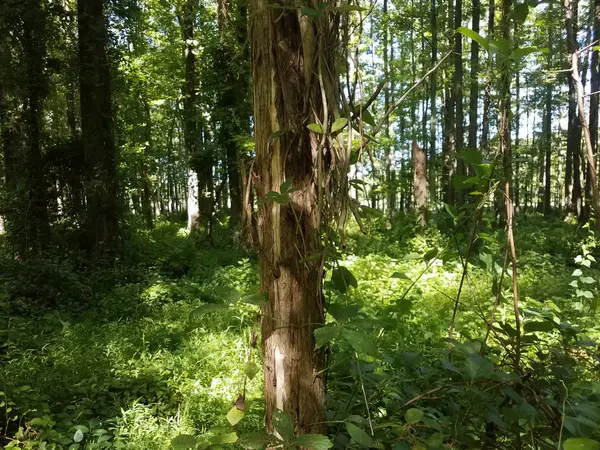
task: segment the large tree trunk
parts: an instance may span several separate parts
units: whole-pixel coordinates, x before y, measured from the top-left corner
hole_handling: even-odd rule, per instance
[[[196,56],[197,46],[194,40],[195,36],[196,17],[198,6],[198,0],[186,0],[182,6],[182,10],[178,18],[181,29],[184,46],[185,72],[185,82],[183,88],[183,130],[184,144],[190,166],[188,178],[188,194],[187,201],[188,223],[188,231],[199,231],[200,227],[201,180],[202,162],[201,128],[198,122],[199,113],[197,103],[198,77],[196,71]]]
[[[574,79],[568,75],[569,94],[568,95],[568,120],[566,165],[565,186],[565,210],[568,212],[574,212],[579,218],[582,212],[580,169],[580,161],[581,139],[582,134],[577,108],[577,90]],[[567,46],[569,67],[572,67],[572,60],[576,55],[578,47],[576,39],[577,25],[577,1],[572,2],[572,14],[567,14],[565,22],[567,34]]]
[[[25,122],[27,127],[27,155],[26,159],[27,183],[28,194],[26,199],[27,205],[23,205],[22,212],[28,211],[22,232],[22,250],[33,248],[42,249],[48,244],[50,237],[50,232],[48,212],[46,183],[41,150],[42,114],[43,101],[45,94],[47,81],[44,74],[43,63],[45,52],[45,14],[42,9],[40,0],[27,0],[23,10],[23,47],[27,71],[27,109]]]
[[[217,56],[215,72],[219,77],[223,87],[218,98],[217,115],[220,122],[219,140],[226,153],[226,170],[228,179],[230,202],[230,224],[235,228],[241,219],[243,206],[241,177],[241,156],[243,149],[236,137],[249,134],[249,121],[250,111],[248,94],[250,77],[249,70],[249,48],[247,40],[247,11],[245,2],[239,0],[234,2],[220,1],[218,18],[221,37],[219,52]]]
[[[273,430],[272,416],[276,408],[288,412],[295,422],[297,433],[318,432],[323,429],[324,382],[322,376],[324,365],[323,354],[315,350],[314,329],[324,321],[324,300],[322,294],[323,269],[320,261],[300,261],[308,256],[322,252],[321,229],[325,215],[324,189],[327,173],[333,165],[347,169],[347,156],[336,155],[324,135],[309,132],[306,125],[320,121],[326,131],[337,114],[339,87],[334,63],[339,46],[339,14],[326,11],[317,20],[300,15],[292,2],[284,2],[281,9],[274,0],[251,0],[250,7],[252,55],[254,86],[254,104],[256,163],[254,167],[257,193],[262,199],[269,191],[279,191],[282,183],[289,182],[297,191],[290,194],[291,201],[287,203],[268,202],[259,207],[258,230],[261,285],[268,298],[263,314],[262,336],[266,423],[268,429]]]
[[[114,142],[110,71],[107,59],[106,47],[107,43],[107,26],[103,11],[104,0],[78,0],[78,22],[80,69],[80,88],[82,137],[85,153],[87,208],[85,222],[86,240],[92,261],[98,261],[111,253],[117,248],[120,230],[120,207],[118,197],[118,187],[117,168],[118,152]]]

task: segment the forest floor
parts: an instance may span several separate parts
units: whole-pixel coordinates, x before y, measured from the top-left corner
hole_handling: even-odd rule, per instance
[[[0,302],[0,440],[8,448],[93,448],[170,449],[172,438],[182,433],[200,435],[217,427],[231,428],[225,416],[244,387],[246,359],[250,358],[260,366],[259,355],[250,351],[250,334],[258,319],[258,307],[239,300],[240,296],[254,292],[258,283],[257,264],[251,253],[228,247],[214,248],[190,238],[177,224],[161,223],[152,231],[136,231],[128,241],[121,265],[96,276],[80,275],[60,259],[23,263],[4,256]],[[462,270],[461,257],[466,247],[465,236],[432,230],[417,236],[410,222],[398,220],[390,230],[381,231],[375,221],[366,234],[350,232],[342,264],[351,270],[359,284],[344,294],[329,293],[330,301],[343,306],[359,305],[363,319],[385,320],[385,328],[359,326],[359,332],[368,329],[380,351],[388,355],[420,355],[427,360],[437,358],[444,350]],[[525,304],[540,302],[559,304],[576,296],[571,284],[575,257],[593,241],[588,232],[556,220],[529,218],[516,226],[520,297]],[[503,231],[486,226],[476,244],[458,308],[454,338],[467,339],[485,332],[484,318],[495,298],[492,292],[494,270],[503,264]],[[262,378],[260,373],[246,384],[246,416],[236,427],[237,434],[262,428]],[[332,389],[343,391],[344,367],[341,361],[329,380]],[[512,308],[509,301],[501,304],[496,318],[510,321]],[[397,393],[403,401],[411,399],[411,391]]]

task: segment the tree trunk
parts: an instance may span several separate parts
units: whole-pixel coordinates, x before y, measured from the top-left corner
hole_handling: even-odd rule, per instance
[[[270,191],[280,191],[280,185],[286,181],[298,190],[290,194],[290,202],[270,202],[260,205],[258,217],[259,255],[262,290],[269,295],[263,311],[262,337],[266,423],[268,430],[273,431],[272,414],[278,409],[287,412],[296,424],[297,434],[323,431],[324,382],[322,376],[324,365],[323,353],[315,350],[314,329],[325,321],[322,288],[323,269],[321,261],[300,262],[305,257],[322,253],[322,217],[327,217],[324,204],[324,183],[333,161],[347,173],[349,154],[337,161],[327,136],[327,130],[338,114],[339,88],[335,62],[339,48],[340,15],[326,10],[319,19],[302,16],[287,1],[282,9],[274,0],[251,0],[250,7],[252,55],[254,86],[254,105],[256,161],[255,166],[257,195],[262,199]],[[325,134],[311,133],[306,125],[321,122]]]
[[[568,121],[566,166],[565,183],[565,210],[568,212],[574,212],[579,218],[582,212],[581,192],[580,169],[581,132],[581,126],[577,110],[577,90],[573,76],[568,76],[569,93],[568,94]],[[577,28],[577,7],[578,1],[574,0],[570,5],[565,6],[571,10],[571,13],[567,14],[565,22],[567,35],[567,46],[569,67],[572,67],[572,59],[576,57],[578,46],[576,38]]]
[[[484,90],[483,110],[482,127],[481,147],[483,151],[488,152],[490,148],[490,121],[491,117],[492,95],[493,71],[489,71]],[[489,0],[487,32],[488,39],[493,39],[494,35],[495,13],[495,0]]]
[[[427,180],[426,159],[426,155],[423,149],[419,147],[416,140],[413,140],[412,147],[413,173],[413,180],[414,200],[417,222],[420,227],[425,227],[427,223]]]
[[[437,116],[438,112],[437,105],[437,70],[430,75],[430,119],[429,142],[429,161],[428,165],[429,173],[429,195],[431,203],[434,204],[437,200],[436,166],[437,164],[436,143],[437,139]],[[438,41],[437,19],[436,0],[431,0],[430,23],[432,36],[431,41],[431,67],[435,67],[437,63]]]
[[[478,77],[479,71],[479,45],[475,40],[471,40],[471,58],[470,85],[469,116],[468,149],[477,149],[477,122],[479,87]],[[479,33],[480,27],[480,23],[481,7],[480,0],[473,0],[472,9],[472,30]]]
[[[454,66],[453,93],[456,111],[455,116],[455,154],[459,153],[463,150],[464,144],[464,120],[463,97],[463,81],[462,40],[462,34],[456,33],[454,37],[454,47],[455,51]],[[459,28],[462,24],[462,0],[455,0],[454,23],[454,29]],[[456,158],[456,170],[457,176],[465,176],[465,161],[461,158]],[[457,204],[464,204],[465,189],[458,189],[456,193]]]
[[[50,241],[50,230],[48,212],[46,180],[41,151],[42,113],[43,102],[45,95],[47,81],[43,69],[43,63],[46,51],[44,31],[45,27],[45,14],[42,8],[40,0],[27,0],[23,10],[23,48],[27,70],[27,108],[26,112],[27,140],[27,151],[26,164],[28,193],[27,198],[27,205],[23,205],[22,212],[27,211],[25,222],[25,229],[20,233],[23,237],[22,250],[27,251],[31,248],[43,249]]]
[[[78,0],[78,19],[80,74],[80,90],[82,137],[85,153],[87,208],[85,221],[86,239],[92,261],[97,262],[113,253],[117,249],[120,230],[120,207],[118,199],[118,189],[117,166],[118,154],[113,135],[113,118],[111,94],[110,73],[106,52],[107,38],[106,20],[103,14],[103,0]]]
[[[544,169],[544,183],[543,206],[543,212],[547,217],[551,212],[551,184],[552,128],[552,111],[553,89],[552,83],[547,83],[545,87],[543,120],[542,129],[543,139],[542,139],[545,156]],[[547,58],[547,70],[550,71],[552,70],[553,35],[551,26],[548,29],[548,46],[549,50]],[[550,4],[547,14],[551,15],[552,7]]]
[[[385,143],[385,168],[386,206],[388,217],[394,216],[396,207],[395,203],[396,191],[394,184],[392,180],[394,169],[394,144],[390,140],[390,127],[389,118],[387,115],[385,118],[384,132],[386,140]],[[390,91],[394,92],[390,85],[392,82],[389,70],[389,37],[388,8],[388,0],[384,0],[383,7],[384,20],[383,41],[383,53],[384,75],[386,81],[386,85],[384,89],[384,111],[388,111],[390,104]]]
[[[185,82],[183,88],[183,130],[184,144],[190,166],[188,177],[188,193],[187,200],[188,222],[188,231],[200,231],[200,188],[201,178],[199,173],[202,169],[201,152],[201,131],[198,121],[199,112],[197,106],[198,77],[196,71],[196,44],[194,40],[195,34],[196,18],[198,6],[198,0],[186,0],[182,6],[182,10],[178,18],[181,29],[184,46],[185,72]]]
[[[514,116],[515,122],[515,131],[514,154],[516,155],[515,159],[513,179],[513,199],[515,212],[519,210],[520,202],[520,168],[521,166],[520,161],[521,157],[519,153],[521,116],[520,110],[521,104],[521,95],[520,76],[518,71],[515,75],[516,94],[515,99],[515,112]],[[515,23],[515,36],[517,33],[517,28]]]
[[[226,153],[226,170],[229,183],[230,208],[230,225],[235,228],[241,219],[243,206],[242,187],[240,178],[241,164],[240,159],[243,149],[236,139],[237,136],[250,134],[249,119],[250,113],[248,93],[250,88],[249,59],[249,48],[247,40],[247,11],[244,1],[232,2],[219,1],[219,26],[221,33],[220,49],[216,59],[217,65],[215,72],[219,75],[223,88],[218,98],[217,113],[220,122],[219,139]]]
[[[589,113],[589,129],[592,153],[595,159],[597,154],[598,140],[599,112],[599,104],[600,100],[597,93],[600,89],[600,55],[598,50],[594,47],[591,59],[591,92],[596,94],[590,96]],[[600,37],[600,0],[594,0],[593,5],[593,32],[592,41],[597,42]],[[589,203],[593,202],[591,184],[593,177],[591,171],[591,167],[588,165],[586,177],[586,195],[587,213],[584,218],[589,218]],[[600,219],[597,215],[596,222],[600,222]]]
[[[452,184],[452,179],[455,175],[456,139],[456,131],[455,108],[456,104],[455,93],[455,85],[451,87],[446,87],[445,94],[444,119],[443,148],[442,148],[444,159],[443,176],[444,202],[451,205],[455,205],[455,193]],[[454,16],[453,9],[453,0],[448,0],[447,25],[448,30],[453,30],[453,20]],[[448,43],[449,48],[455,48],[454,40],[456,35],[452,32],[449,32]],[[449,73],[451,72],[450,67],[446,67],[446,79],[450,78]]]

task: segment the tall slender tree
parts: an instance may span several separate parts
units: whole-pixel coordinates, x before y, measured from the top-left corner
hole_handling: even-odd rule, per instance
[[[118,197],[118,179],[117,174],[118,150],[115,144],[113,132],[113,114],[110,70],[107,58],[107,20],[103,10],[105,4],[104,0],[78,0],[78,19],[81,121],[86,171],[86,188],[87,204],[85,224],[87,246],[94,261],[98,261],[111,254],[117,249],[119,242],[121,209]]]
[[[600,91],[600,51],[594,47],[591,59],[591,92],[595,94],[590,96],[589,111],[589,128],[593,156],[598,154],[598,142],[599,108],[600,100],[597,93]],[[590,204],[593,203],[591,183],[593,178],[591,172],[592,168],[588,164],[586,176],[586,210],[581,217],[584,220],[590,217]],[[600,37],[600,0],[594,0],[593,5],[593,27],[592,38],[593,42],[597,42]],[[595,221],[600,221],[597,216]]]
[[[470,62],[471,66],[470,71],[469,111],[469,121],[468,144],[468,148],[473,149],[477,148],[478,112],[479,90],[479,83],[478,79],[479,73],[479,45],[475,40],[471,40],[471,49]],[[479,34],[480,28],[481,5],[480,0],[473,0],[472,7],[472,30]]]

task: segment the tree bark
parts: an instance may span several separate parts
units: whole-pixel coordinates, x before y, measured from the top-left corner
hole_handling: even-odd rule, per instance
[[[545,87],[543,120],[542,129],[543,138],[542,140],[545,157],[544,166],[544,182],[543,205],[543,212],[547,217],[551,212],[551,192],[552,134],[552,111],[553,89],[552,83],[547,83]],[[548,46],[549,50],[547,58],[547,70],[552,71],[552,56],[553,38],[552,27],[548,27]],[[548,9],[548,14],[551,15],[552,7],[551,4]]]
[[[473,149],[477,149],[477,121],[479,89],[478,74],[479,76],[479,45],[475,40],[471,40],[471,65],[470,78],[469,123],[468,144],[468,148]],[[480,0],[473,0],[472,9],[472,30],[479,33],[480,27],[480,23],[481,7]]]
[[[178,18],[182,33],[184,48],[185,72],[185,82],[183,88],[183,130],[184,144],[190,166],[188,177],[188,194],[187,199],[188,231],[199,231],[200,227],[201,179],[200,174],[202,170],[201,143],[201,130],[198,120],[199,113],[197,105],[198,76],[196,72],[196,54],[197,44],[195,40],[195,32],[198,0],[187,0],[182,4],[182,9]]]
[[[581,184],[580,177],[580,156],[582,131],[577,108],[577,90],[575,82],[572,76],[568,76],[569,91],[568,96],[568,122],[565,185],[565,208],[566,212],[574,212],[579,218],[582,213]],[[577,27],[577,7],[578,1],[575,0],[564,6],[571,11],[565,15],[565,21],[567,36],[567,46],[569,67],[572,67],[572,59],[576,57],[578,46],[576,39]]]
[[[436,176],[437,156],[436,152],[437,130],[437,116],[438,112],[437,105],[437,70],[430,75],[430,111],[429,150],[429,162],[428,166],[429,174],[429,196],[432,204],[437,201],[437,189]],[[430,23],[432,36],[431,41],[431,67],[435,67],[437,63],[438,38],[436,0],[431,0]]]
[[[413,180],[414,202],[418,226],[425,227],[427,223],[427,180],[426,155],[423,149],[419,147],[416,140],[413,140],[412,147],[413,173]]]
[[[254,168],[257,195],[262,199],[270,191],[280,191],[280,185],[286,181],[298,190],[290,194],[290,202],[268,202],[260,205],[258,217],[259,257],[262,289],[269,297],[263,310],[262,335],[266,422],[268,430],[273,431],[272,415],[278,409],[287,412],[295,422],[297,434],[323,431],[324,383],[321,372],[324,367],[323,353],[315,350],[314,329],[325,321],[322,288],[323,269],[322,261],[300,262],[305,257],[322,253],[322,218],[326,217],[324,190],[326,177],[333,164],[348,170],[349,154],[338,161],[326,136],[332,120],[338,117],[339,86],[334,62],[340,47],[340,14],[326,11],[318,18],[311,19],[298,13],[292,3],[286,1],[281,9],[274,0],[250,0],[252,58],[254,86],[254,105],[256,161]],[[310,133],[306,125],[321,122],[325,134]]]
[[[118,183],[117,172],[118,154],[113,135],[113,118],[110,73],[106,50],[107,40],[107,24],[103,12],[103,0],[78,0],[78,23],[80,70],[80,92],[82,136],[85,155],[87,207],[85,220],[86,240],[92,261],[97,262],[114,253],[119,243],[121,209],[118,198]]]
[[[492,101],[492,94],[493,72],[490,71],[485,85],[484,92],[483,108],[482,127],[481,147],[483,151],[488,152],[490,148],[490,125]],[[487,31],[488,39],[493,39],[494,35],[495,15],[495,0],[489,0]]]
[[[595,159],[597,154],[598,144],[599,108],[600,100],[597,93],[600,89],[600,54],[598,50],[594,48],[591,59],[591,92],[596,94],[590,96],[589,111],[589,129],[592,153]],[[597,42],[600,37],[600,0],[594,0],[593,7],[593,32],[592,41]],[[593,169],[588,165],[586,177],[586,204],[587,214],[583,213],[581,218],[585,219],[589,218],[589,203],[593,202],[593,192],[591,185],[593,178],[591,171]],[[596,223],[600,222],[600,218],[596,214]]]
[[[464,120],[463,97],[463,68],[462,53],[463,49],[462,42],[462,34],[456,33],[454,37],[455,54],[454,63],[453,93],[455,105],[455,154],[459,153],[463,150],[464,144]],[[454,29],[459,28],[462,24],[462,0],[455,0],[454,23]],[[456,158],[456,170],[457,176],[464,176],[466,173],[464,160],[461,158]],[[458,189],[456,193],[457,204],[464,204],[465,189]]]
[[[27,251],[32,248],[40,250],[48,245],[50,238],[50,226],[49,226],[47,189],[41,150],[42,118],[43,101],[47,90],[43,66],[46,51],[44,31],[46,19],[40,0],[26,0],[23,11],[23,48],[27,71],[27,108],[26,112],[27,142],[26,170],[27,174],[27,205],[23,205],[22,212],[27,212],[22,233],[22,250]]]

